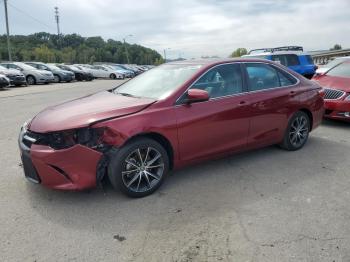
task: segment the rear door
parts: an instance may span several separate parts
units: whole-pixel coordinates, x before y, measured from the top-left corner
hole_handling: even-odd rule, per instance
[[[298,80],[285,71],[267,63],[252,62],[254,63],[244,63],[249,93],[246,99],[249,103],[249,107],[248,109],[251,117],[250,122],[250,127],[248,141],[248,146],[261,146],[279,142],[282,140],[288,121],[289,115],[299,103],[297,95],[303,91],[298,89],[295,85],[297,84]]]
[[[193,84],[191,88],[206,90],[209,94],[210,98],[208,101],[189,104],[183,103],[178,104],[175,109],[176,115],[178,122],[178,136],[180,152],[180,156],[183,161],[188,161],[210,156],[225,152],[238,150],[246,147],[249,124],[249,113],[247,109],[248,105],[245,99],[245,89],[241,66],[239,63],[230,63],[216,66],[208,71]]]
[[[274,61],[278,62],[294,71],[299,73],[301,74],[303,73],[303,69],[298,57],[296,54],[282,54],[278,55],[272,55],[272,61]]]

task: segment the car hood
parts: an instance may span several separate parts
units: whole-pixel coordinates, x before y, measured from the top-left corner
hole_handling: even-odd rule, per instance
[[[28,127],[32,132],[44,133],[85,127],[95,122],[107,119],[119,117],[135,113],[141,111],[151,104],[155,102],[155,100],[146,98],[137,98],[118,95],[112,93],[108,91],[104,91],[60,104],[55,106],[49,107],[44,110],[35,116]]]
[[[319,82],[320,83],[322,87],[327,88],[338,89],[346,92],[350,92],[350,78],[340,77],[331,76],[325,75],[321,75],[323,76],[315,77],[315,80]]]

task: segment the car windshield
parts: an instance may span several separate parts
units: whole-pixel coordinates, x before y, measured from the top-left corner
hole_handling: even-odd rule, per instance
[[[177,88],[197,72],[202,66],[200,65],[167,64],[155,68],[142,74],[118,87],[114,91],[114,93],[119,94],[138,97],[144,97],[156,99],[161,99],[166,97],[172,93]]]
[[[69,68],[73,70],[80,70],[78,67],[70,65],[71,66],[66,66]]]
[[[18,63],[20,64],[14,64],[16,65],[24,70],[35,70],[37,69],[29,65],[22,63]]]
[[[50,64],[46,65],[52,70],[63,70],[61,69],[55,65]]]
[[[328,69],[332,68],[337,65],[343,62],[345,59],[337,58],[339,59],[335,59],[326,64],[327,65],[325,65],[321,67],[330,68]]]
[[[7,68],[1,65],[0,66],[0,70],[9,70]]]
[[[342,63],[336,66],[327,72],[327,75],[332,76],[341,77],[350,78],[350,63],[348,62],[344,62],[346,63]]]

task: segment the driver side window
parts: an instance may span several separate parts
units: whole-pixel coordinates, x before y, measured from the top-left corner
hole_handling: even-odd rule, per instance
[[[241,69],[239,64],[227,64],[223,65],[220,65],[213,68],[200,78],[197,81],[190,89],[199,89],[204,90],[208,92],[210,98],[214,98],[237,94],[241,93],[243,88],[242,77]]]

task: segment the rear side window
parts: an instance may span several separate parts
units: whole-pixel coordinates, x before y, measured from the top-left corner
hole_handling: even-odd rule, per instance
[[[314,64],[312,57],[310,55],[306,55],[305,57],[309,65],[310,64]]]
[[[274,88],[292,85],[298,81],[296,79],[285,72],[267,64],[259,63],[246,63],[246,67],[248,78],[248,85],[250,91],[256,91]]]
[[[280,63],[285,66],[293,66],[300,65],[299,59],[297,55],[293,54],[286,54],[282,55],[272,55],[272,60]]]
[[[350,78],[350,63],[341,63],[333,68],[327,72],[327,75],[331,76],[342,77]]]

